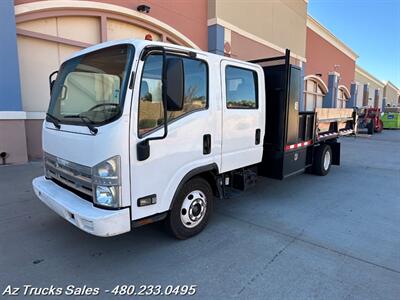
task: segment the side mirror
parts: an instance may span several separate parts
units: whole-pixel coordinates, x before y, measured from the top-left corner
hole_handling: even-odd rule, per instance
[[[183,60],[180,58],[168,58],[166,62],[166,93],[167,111],[179,111],[183,109],[184,99],[184,89],[185,91],[184,82],[184,69]]]

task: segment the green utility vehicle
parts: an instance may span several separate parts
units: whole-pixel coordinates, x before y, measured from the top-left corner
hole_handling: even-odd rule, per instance
[[[400,129],[400,107],[387,107],[389,108],[385,108],[385,110],[384,114],[382,118],[383,126],[386,129]]]

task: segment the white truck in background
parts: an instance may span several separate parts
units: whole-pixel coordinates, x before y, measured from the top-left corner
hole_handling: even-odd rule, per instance
[[[232,189],[244,190],[255,184],[257,176],[266,176],[279,179],[307,171],[322,175],[329,173],[331,164],[340,164],[340,146],[337,137],[354,133],[355,115],[352,109],[323,109],[319,111],[298,113],[301,81],[300,69],[290,64],[290,51],[284,56],[247,62],[175,45],[141,40],[125,40],[104,43],[79,51],[61,65],[60,70],[50,75],[51,99],[46,119],[43,126],[44,176],[33,179],[33,186],[36,196],[62,217],[86,232],[99,236],[113,236],[127,232],[136,227],[163,219],[173,235],[181,240],[190,237],[204,229],[211,215],[215,198],[226,197]]]

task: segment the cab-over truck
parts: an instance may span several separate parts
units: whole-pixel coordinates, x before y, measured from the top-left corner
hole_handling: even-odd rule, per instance
[[[245,190],[255,184],[258,175],[281,179],[306,171],[325,176],[333,165],[340,165],[340,144],[337,137],[354,133],[355,116],[352,109],[321,109],[311,112],[299,112],[299,101],[301,93],[301,69],[290,63],[290,51],[280,57],[268,58],[247,62],[175,45],[142,40],[125,40],[108,42],[79,51],[61,65],[60,69],[49,76],[51,95],[49,107],[43,128],[44,176],[33,179],[33,185],[36,196],[62,217],[84,231],[99,236],[113,236],[127,232],[136,227],[163,219],[172,234],[180,240],[198,234],[208,223],[213,207],[214,199],[226,197],[233,190]]]

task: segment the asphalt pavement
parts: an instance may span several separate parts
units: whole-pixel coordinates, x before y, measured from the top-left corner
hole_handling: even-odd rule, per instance
[[[208,226],[200,235],[185,241],[177,241],[165,233],[160,224],[149,225],[117,237],[101,238],[84,233],[54,213],[34,196],[31,186],[32,179],[43,174],[42,164],[38,162],[14,166],[0,166],[0,296],[7,289],[19,287],[20,298],[25,285],[36,287],[50,287],[99,288],[99,295],[93,299],[114,299],[107,291],[119,285],[160,285],[164,288],[169,285],[196,285],[196,295],[187,298],[212,299],[400,299],[400,131],[385,131],[380,135],[342,138],[342,163],[340,167],[333,166],[327,177],[304,174],[282,181],[261,178],[255,188],[225,200],[218,200],[213,217]],[[56,299],[71,298],[64,294],[57,297],[47,297]]]

